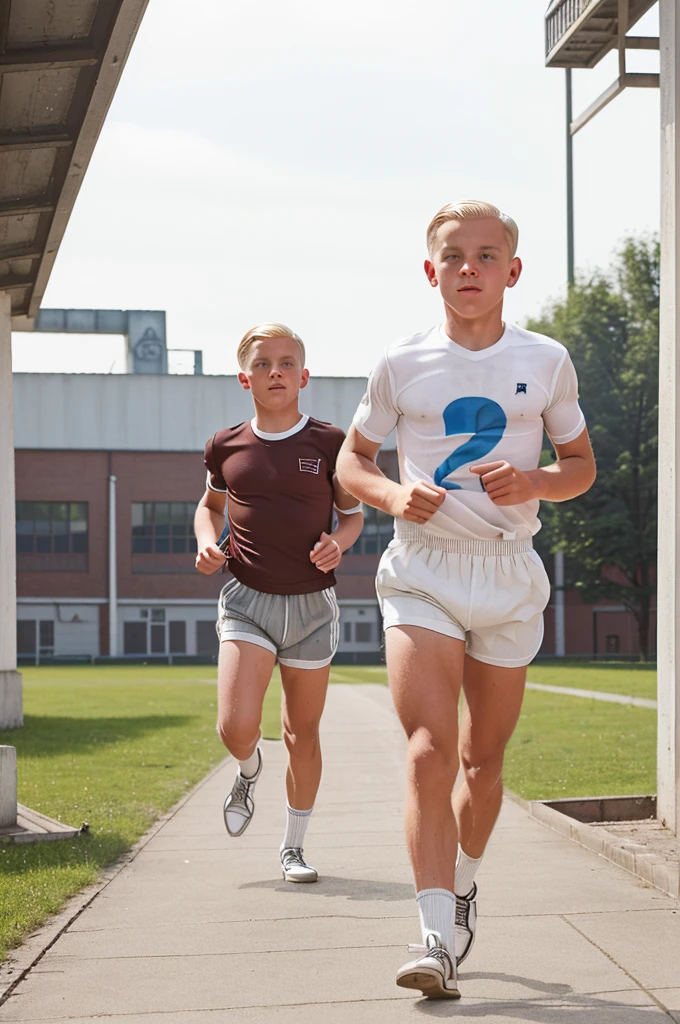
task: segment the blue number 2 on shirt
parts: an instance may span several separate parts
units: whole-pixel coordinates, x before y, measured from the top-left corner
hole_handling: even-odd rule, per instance
[[[434,483],[447,489],[461,489],[461,485],[445,478],[463,465],[483,459],[498,443],[502,437],[507,424],[507,418],[502,408],[495,402],[489,399],[480,397],[465,397],[453,401],[444,409],[443,416],[446,435],[472,434],[473,436],[454,451],[448,457],[434,472]]]

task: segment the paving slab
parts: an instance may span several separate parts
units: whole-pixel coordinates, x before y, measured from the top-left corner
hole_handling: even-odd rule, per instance
[[[283,829],[285,748],[278,742],[265,743],[265,770],[256,790],[256,818],[239,841],[227,837],[220,807],[233,779],[234,765],[227,762],[175,812],[63,933],[0,1007],[0,1021],[83,1024],[102,1019],[123,1024],[411,1024],[428,1017],[545,1024],[663,1024],[680,1019],[680,906],[677,901],[533,819],[518,804],[506,801],[479,874],[479,930],[474,950],[461,973],[461,1002],[430,1003],[394,986],[394,973],[406,957],[406,942],[419,939],[412,879],[403,841],[404,740],[385,687],[336,685],[330,691],[323,729],[324,779],[304,850],[322,875],[317,885],[293,886],[281,880],[277,853]]]

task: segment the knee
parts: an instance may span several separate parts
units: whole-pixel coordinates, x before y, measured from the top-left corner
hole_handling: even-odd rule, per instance
[[[409,763],[417,786],[430,788],[443,786],[452,790],[457,775],[459,763],[455,744],[446,742],[425,728],[419,728],[410,735],[408,742]]]
[[[461,762],[466,781],[470,789],[487,792],[493,790],[502,783],[502,776],[504,752],[504,744],[499,744],[493,748],[481,750],[470,749],[462,753]]]
[[[247,721],[240,721],[233,719],[224,719],[217,722],[217,732],[220,739],[229,752],[241,761],[249,756],[252,751],[253,742],[257,742],[259,731],[259,723]]]
[[[289,721],[283,720],[283,739],[290,756],[306,761],[313,761],[319,753],[319,732],[318,723],[309,723],[294,727]]]

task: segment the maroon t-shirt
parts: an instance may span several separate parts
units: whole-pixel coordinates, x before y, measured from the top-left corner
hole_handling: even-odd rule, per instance
[[[262,592],[276,594],[303,594],[322,590],[335,585],[334,573],[322,573],[309,559],[310,552],[323,531],[331,532],[333,510],[333,477],[337,456],[345,435],[338,427],[304,416],[298,427],[281,435],[262,434],[246,422],[218,432],[206,444],[204,461],[208,471],[208,484],[213,490],[227,492],[230,535],[227,553],[227,566],[234,576],[245,585]]]

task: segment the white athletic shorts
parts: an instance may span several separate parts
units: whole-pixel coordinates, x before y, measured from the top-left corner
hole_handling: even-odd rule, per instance
[[[464,641],[467,653],[476,660],[501,667],[518,667],[528,665],[539,651],[543,637],[543,612],[550,597],[550,586],[546,571],[530,540],[516,541],[489,541],[443,538],[429,533],[418,524],[398,521],[398,538],[391,542],[381,558],[375,583],[385,628],[398,625],[418,626]]]

